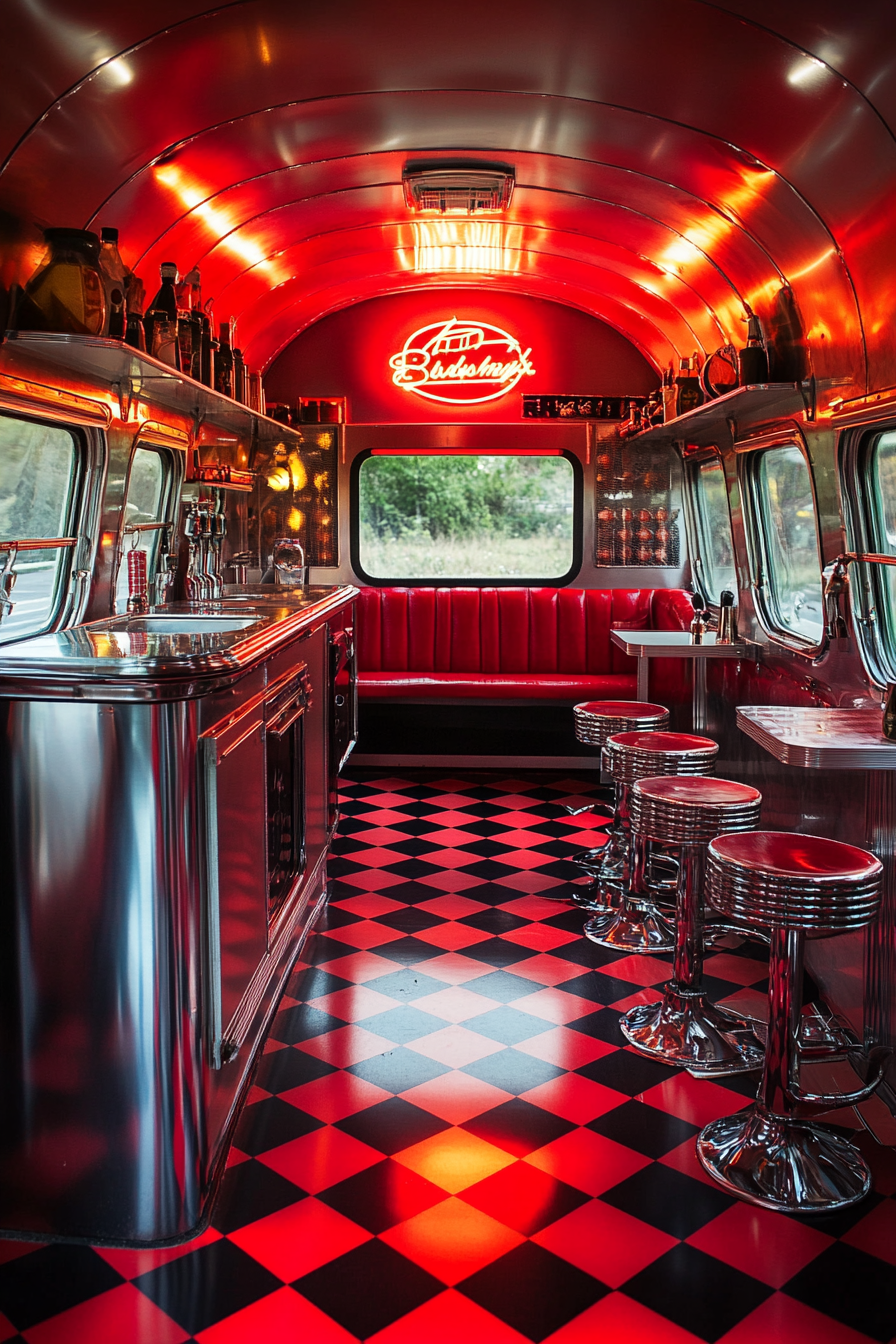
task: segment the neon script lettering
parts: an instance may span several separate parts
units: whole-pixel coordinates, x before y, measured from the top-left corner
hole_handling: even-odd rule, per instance
[[[401,350],[390,358],[393,383],[404,390],[431,400],[457,404],[472,404],[494,400],[512,390],[522,377],[534,374],[535,369],[530,360],[531,348],[523,350],[518,339],[490,323],[461,320],[454,317],[422,327],[409,336]]]

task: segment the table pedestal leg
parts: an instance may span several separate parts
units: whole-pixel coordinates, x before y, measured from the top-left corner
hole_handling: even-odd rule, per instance
[[[706,662],[704,658],[694,658],[693,663],[692,714],[692,727],[694,733],[704,733],[706,728],[707,695]]]
[[[639,702],[648,703],[649,683],[649,658],[642,656],[637,658],[637,698]]]

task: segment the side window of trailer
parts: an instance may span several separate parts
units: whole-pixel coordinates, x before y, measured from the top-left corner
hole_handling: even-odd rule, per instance
[[[77,503],[83,475],[83,457],[79,438],[67,428],[1,416],[0,421],[0,542],[63,538],[71,536],[76,524]],[[14,579],[11,610],[4,614],[0,626],[0,644],[50,630],[66,597],[72,560],[72,547],[54,547],[43,549],[17,549],[12,564]],[[0,569],[8,562],[9,550],[0,551]]]
[[[142,445],[135,448],[130,463],[122,519],[122,530],[116,583],[115,608],[117,612],[126,611],[128,592],[127,552],[132,545],[147,552],[147,573],[152,578],[160,548],[161,534],[159,530],[128,531],[166,520],[171,481],[171,460],[165,450]]]
[[[749,515],[748,537],[758,614],[767,631],[798,648],[817,647],[823,635],[823,603],[818,530],[811,472],[804,453],[796,443],[787,443],[745,454],[743,460]]]
[[[862,433],[847,448],[843,481],[851,549],[896,557],[896,427]],[[857,619],[857,633],[867,667],[873,678],[880,684],[896,680],[896,568],[882,564],[863,564],[857,561],[851,572],[850,591]]]
[[[577,570],[581,552],[581,467],[571,457],[556,453],[506,453],[496,454],[373,451],[356,459],[353,474],[353,553],[356,572],[374,583],[395,580],[426,583],[461,579],[476,582],[564,582]]]
[[[721,591],[728,590],[737,593],[737,583],[729,506],[724,469],[720,458],[714,453],[710,456],[702,456],[687,463],[685,475],[687,484],[687,512],[689,527],[689,547],[698,587],[706,601],[717,605]]]

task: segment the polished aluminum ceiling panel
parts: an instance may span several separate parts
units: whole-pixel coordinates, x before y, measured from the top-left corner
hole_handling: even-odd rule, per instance
[[[484,6],[465,0],[425,14],[408,0],[347,0],[322,6],[288,0],[242,0],[213,9],[171,0],[122,6],[93,0],[6,0],[0,95],[0,206],[10,222],[1,279],[22,279],[35,259],[38,224],[117,224],[125,257],[152,285],[159,260],[200,267],[219,316],[234,316],[250,363],[265,366],[296,333],[324,314],[375,295],[469,279],[470,273],[419,271],[414,223],[401,194],[401,170],[408,158],[480,157],[514,164],[517,188],[488,271],[490,284],[571,304],[613,323],[659,367],[678,355],[742,340],[744,303],[770,320],[781,286],[792,287],[824,400],[896,384],[894,217],[896,213],[896,37],[892,1],[755,0],[749,5],[693,0],[559,0],[549,7],[521,0]]]

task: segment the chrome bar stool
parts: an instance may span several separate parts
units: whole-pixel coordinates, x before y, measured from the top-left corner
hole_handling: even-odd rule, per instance
[[[585,936],[599,945],[630,951],[672,951],[674,946],[672,929],[656,906],[655,895],[648,888],[646,868],[647,840],[632,835],[630,812],[631,789],[638,780],[661,775],[707,775],[712,772],[719,748],[711,739],[697,735],[662,732],[627,732],[610,737],[603,750],[604,767],[616,782],[620,798],[620,821],[623,831],[623,863],[618,877],[601,880],[608,908],[595,914],[584,926]]]
[[[636,731],[660,731],[669,727],[669,710],[663,706],[646,702],[602,700],[578,703],[573,710],[576,741],[602,749],[610,737],[623,732]],[[621,786],[616,783],[612,823],[605,847],[582,851],[571,860],[597,878],[622,866],[625,847],[625,835],[620,815],[621,799]]]
[[[756,1101],[746,1109],[708,1124],[697,1138],[697,1152],[706,1171],[729,1192],[761,1207],[793,1213],[823,1212],[855,1203],[870,1190],[870,1173],[860,1153],[847,1139],[828,1126],[807,1121],[806,1115],[857,1103],[871,1095],[881,1080],[891,1052],[882,1046],[856,1056],[870,1066],[870,1082],[850,1094],[815,1094],[804,1091],[799,1082],[803,960],[805,936],[830,936],[860,928],[872,922],[880,907],[882,866],[877,857],[852,845],[809,835],[756,831],[717,837],[708,847],[708,898],[715,908],[739,921],[771,930],[768,1037],[765,1061]],[[829,1050],[811,1050],[813,1060],[834,1053]]]
[[[708,1001],[702,979],[704,952],[704,887],[707,845],[719,835],[754,830],[760,821],[761,793],[751,786],[712,777],[663,776],[638,780],[631,789],[630,807],[633,836],[676,846],[679,868],[676,898],[675,950],[672,975],[659,1002],[634,1006],[619,1021],[626,1040],[643,1053],[707,1077],[754,1070],[763,1062],[763,1048],[750,1023]]]

